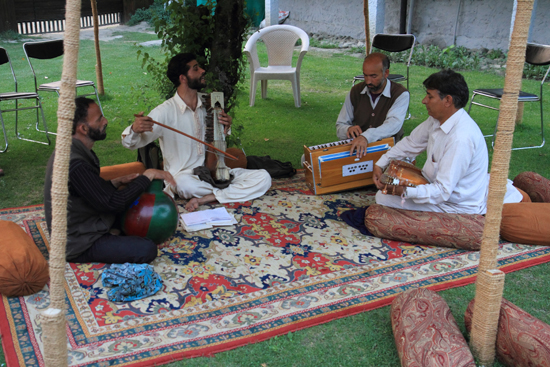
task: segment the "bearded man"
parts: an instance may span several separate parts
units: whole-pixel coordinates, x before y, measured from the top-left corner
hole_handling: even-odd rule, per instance
[[[142,174],[132,174],[108,181],[100,177],[100,166],[98,158],[92,149],[95,142],[105,139],[108,122],[95,102],[85,97],[77,97],[75,101],[76,107],[73,122],[71,151],[69,169],[69,195],[67,209],[67,231],[66,260],[75,263],[93,262],[114,263],[149,263],[157,257],[157,247],[154,242],[146,238],[118,235],[120,231],[115,225],[118,214],[124,212],[148,187],[153,179],[161,179],[175,184],[171,175],[163,170],[149,169]],[[52,211],[51,190],[55,150],[47,164],[44,193],[46,222],[51,233]]]
[[[248,201],[263,195],[271,185],[271,177],[266,170],[251,170],[236,168],[229,170],[233,180],[227,187],[218,187],[209,181],[203,181],[194,171],[205,164],[206,146],[154,123],[158,122],[183,132],[202,141],[205,139],[205,124],[206,110],[197,92],[206,86],[205,71],[198,63],[194,54],[182,53],[173,57],[168,64],[167,76],[177,89],[175,95],[154,109],[146,117],[141,113],[137,115],[133,123],[122,132],[122,145],[131,149],[138,149],[158,139],[164,162],[164,170],[171,173],[176,181],[176,185],[167,185],[167,192],[189,200],[185,207],[189,211],[195,211],[201,204],[216,201],[223,203]],[[224,125],[224,132],[227,133],[232,123],[232,118],[223,111],[219,114],[219,122]]]
[[[357,158],[364,156],[367,150],[367,144],[393,136],[396,143],[403,137],[403,124],[409,104],[410,94],[401,84],[392,82],[388,79],[390,62],[387,56],[381,53],[371,53],[365,59],[363,65],[364,82],[355,85],[347,95],[336,123],[336,131],[339,139],[346,139],[353,138],[350,154],[357,150]]]

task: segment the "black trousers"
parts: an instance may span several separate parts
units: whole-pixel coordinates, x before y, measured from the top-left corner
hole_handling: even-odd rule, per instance
[[[69,260],[69,262],[78,263],[94,262],[109,263],[151,263],[157,256],[157,245],[152,241],[148,239],[135,236],[129,236],[106,234],[96,240],[90,248],[76,258]]]

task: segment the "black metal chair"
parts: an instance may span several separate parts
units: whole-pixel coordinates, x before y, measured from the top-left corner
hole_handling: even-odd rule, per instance
[[[15,133],[17,138],[23,140],[48,145],[50,145],[50,140],[48,135],[47,126],[39,95],[34,92],[18,92],[18,86],[16,76],[10,59],[8,53],[4,48],[0,47],[0,65],[9,64],[14,83],[14,92],[4,92],[0,93],[0,119],[4,136],[5,146],[0,152],[1,153],[5,152],[8,148],[8,140],[6,132],[5,124],[2,113],[15,111]],[[18,131],[18,112],[22,110],[28,110],[31,109],[37,109],[37,117],[36,126],[38,127],[39,122],[38,115],[38,110],[40,110],[44,127],[44,131],[46,135],[47,142],[38,141],[22,137]],[[36,101],[34,106],[23,107],[19,106],[19,100],[27,100],[32,98]],[[14,101],[15,105],[14,108],[3,109],[3,103],[7,101]]]
[[[512,148],[512,150],[517,150],[538,148],[542,148],[545,144],[543,118],[543,85],[550,71],[550,66],[549,67],[540,83],[540,94],[538,95],[520,91],[518,98],[518,102],[539,102],[540,106],[541,144],[534,146],[527,146]],[[550,50],[550,46],[531,43],[527,43],[525,62],[532,65],[550,65]],[[473,92],[468,111],[469,114],[472,106],[475,105],[499,111],[499,108],[494,107],[477,102],[474,102],[474,97],[479,96],[500,100],[501,100],[503,95],[503,89],[475,89]],[[492,145],[494,146],[497,125],[496,123],[493,134],[485,135],[485,137],[492,137]],[[497,122],[498,124],[498,115],[497,117]]]
[[[410,50],[409,56],[407,61],[406,76],[399,74],[389,74],[388,79],[394,82],[398,82],[407,81],[407,89],[409,89],[409,70],[415,42],[415,36],[411,34],[376,34],[373,39],[370,52],[372,52],[374,48],[390,52],[401,52],[406,50]],[[357,81],[364,81],[364,75],[356,75],[353,80],[353,85],[355,85]]]
[[[31,59],[39,59],[43,60],[48,59],[54,59],[63,55],[64,53],[63,44],[63,40],[50,40],[50,41],[23,43],[23,48],[34,78],[36,93],[44,91],[51,92],[56,92],[59,98],[59,93],[61,85],[61,81],[56,81],[42,84],[38,84],[37,80],[37,76],[31,62]],[[76,80],[76,88],[89,87],[93,88],[93,92],[80,95],[81,96],[88,96],[95,95],[98,105],[103,113],[101,104],[95,84],[93,81]]]

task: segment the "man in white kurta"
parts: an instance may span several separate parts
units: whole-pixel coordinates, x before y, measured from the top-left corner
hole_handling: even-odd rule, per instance
[[[205,118],[206,112],[201,100],[198,96],[198,90],[205,86],[204,77],[205,71],[199,66],[193,54],[178,54],[169,63],[167,74],[169,78],[177,87],[176,94],[171,98],[150,112],[148,116],[138,115],[133,124],[125,129],[122,134],[122,145],[128,148],[135,149],[145,146],[158,138],[164,161],[164,170],[170,172],[177,183],[176,188],[168,184],[167,189],[171,194],[177,194],[181,197],[189,200],[186,206],[187,210],[192,211],[204,203],[216,200],[221,203],[247,201],[263,195],[269,188],[271,184],[271,178],[268,172],[264,170],[250,170],[239,168],[229,170],[234,179],[227,188],[221,189],[214,187],[210,183],[200,180],[198,176],[193,174],[194,168],[205,165],[205,158],[206,146],[182,135],[176,133],[153,123],[154,121],[162,123],[204,141],[205,135]],[[223,111],[218,120],[225,126],[227,132],[233,120]]]
[[[427,94],[423,101],[427,109],[429,117],[376,162],[373,172],[375,184],[380,190],[376,195],[377,204],[412,210],[450,213],[485,214],[487,201],[489,177],[488,172],[488,157],[487,144],[478,126],[463,108],[468,100],[468,88],[462,76],[450,70],[445,70],[438,73],[433,74],[424,81]],[[387,188],[379,180],[384,168],[388,166],[392,159],[402,160],[406,158],[413,158],[425,150],[428,154],[422,172],[431,183],[414,187],[395,186]],[[523,196],[509,181],[504,202],[520,202]]]

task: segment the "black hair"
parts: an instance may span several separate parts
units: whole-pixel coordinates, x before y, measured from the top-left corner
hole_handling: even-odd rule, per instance
[[[180,53],[172,58],[168,64],[167,73],[166,73],[169,80],[173,83],[176,88],[180,85],[179,76],[182,75],[186,75],[189,70],[189,65],[187,65],[190,61],[196,60],[196,55],[192,53]]]
[[[86,123],[88,114],[88,107],[93,103],[97,103],[93,100],[85,97],[77,97],[75,100],[75,106],[76,104],[75,112],[73,120],[72,132],[73,136],[76,132],[76,129],[79,123]]]
[[[382,63],[383,71],[384,72],[390,68],[390,60],[388,56],[382,53],[377,52],[369,54],[365,57],[364,61],[372,57],[376,57],[380,59]]]
[[[423,84],[426,89],[437,90],[441,99],[442,99],[449,94],[452,98],[455,108],[459,109],[466,106],[469,96],[469,89],[462,75],[449,69],[446,69],[429,76],[423,83]]]

